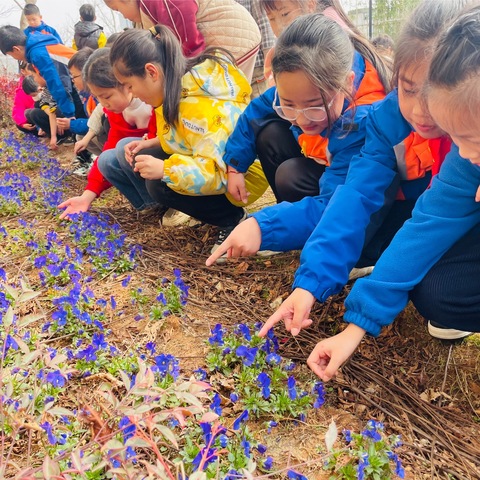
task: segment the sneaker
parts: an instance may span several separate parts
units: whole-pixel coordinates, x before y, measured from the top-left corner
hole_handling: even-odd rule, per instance
[[[219,227],[218,234],[216,241],[211,250],[211,254],[213,254],[226,239],[229,236],[239,223],[243,222],[247,217],[247,211],[243,208],[244,212],[242,217],[237,224],[224,227]],[[226,255],[221,257],[224,261],[226,259]],[[217,262],[221,261],[220,258],[216,260]]]
[[[77,141],[71,136],[70,136],[59,137],[56,143],[57,146],[62,145],[72,145]]]
[[[171,208],[169,208],[165,213],[161,219],[161,223],[163,227],[175,227],[183,225],[192,226],[200,224],[201,222],[182,212]]]
[[[444,327],[432,321],[428,321],[428,331],[431,336],[438,339],[445,340],[456,340],[464,338],[472,334],[472,332],[465,331]]]
[[[72,173],[75,175],[85,177],[87,177],[91,167],[91,165],[80,165],[79,167],[75,169]]]
[[[358,268],[353,268],[350,273],[349,276],[349,281],[356,280],[356,279],[364,277],[371,274],[374,268],[374,266],[366,266],[368,267]]]

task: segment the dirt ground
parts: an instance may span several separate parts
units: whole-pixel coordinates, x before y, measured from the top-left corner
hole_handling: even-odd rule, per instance
[[[406,467],[406,479],[480,479],[480,335],[476,335],[461,343],[453,344],[440,342],[428,336],[424,319],[411,306],[377,339],[367,338],[336,379],[328,384],[327,405],[310,415],[305,423],[294,430],[287,425],[275,428],[269,436],[260,425],[253,428],[269,449],[269,454],[286,465],[305,463],[307,476],[311,479],[329,478],[320,468],[318,451],[323,448],[325,431],[333,417],[339,429],[346,428],[359,431],[370,418],[384,421],[387,433],[402,434],[404,445],[399,453]],[[117,298],[118,308],[125,309],[125,315],[112,320],[110,325],[115,341],[125,348],[134,348],[137,341],[155,341],[165,352],[178,356],[184,375],[204,365],[205,345],[210,329],[217,323],[232,325],[242,322],[252,324],[265,321],[290,291],[293,276],[299,261],[299,252],[290,252],[267,258],[238,259],[213,267],[206,267],[205,262],[215,238],[215,228],[204,225],[194,227],[162,228],[156,215],[138,217],[125,199],[112,189],[94,204],[93,211],[108,213],[114,221],[121,225],[130,243],[143,245],[143,255],[140,265],[132,275],[131,285],[153,290],[156,281],[166,276],[171,277],[174,268],[180,268],[185,283],[190,286],[189,300],[183,318],[169,317],[164,323],[132,320],[135,315],[129,298]],[[302,364],[318,340],[342,330],[343,301],[352,285],[348,285],[343,291],[323,304],[316,304],[313,312],[314,326],[294,339],[280,325],[275,332],[283,339],[281,354]],[[81,194],[86,180],[72,175],[68,180],[69,190],[66,195]],[[58,156],[67,166],[72,154],[64,147]],[[256,209],[274,202],[271,193],[255,205]],[[112,289],[121,279],[105,280],[105,289]],[[305,365],[301,375],[313,376]],[[224,391],[222,395],[226,400],[230,392]]]

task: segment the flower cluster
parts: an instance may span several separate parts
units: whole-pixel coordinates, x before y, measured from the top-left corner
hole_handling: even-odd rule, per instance
[[[402,445],[399,435],[385,436],[383,423],[373,420],[369,420],[365,428],[360,434],[345,429],[342,433],[347,447],[332,451],[324,467],[335,475],[330,478],[337,479],[347,479],[372,480],[377,479],[388,480],[396,477],[405,479],[405,472],[400,459],[395,450]]]
[[[227,333],[219,323],[212,329],[209,341],[210,350],[207,356],[207,366],[210,371],[217,372],[233,380],[236,389],[230,393],[231,402],[242,404],[246,410],[256,416],[268,415],[277,418],[289,417],[295,419],[304,419],[307,409],[312,407],[319,408],[325,402],[325,392],[322,382],[317,382],[306,390],[299,384],[292,373],[295,366],[292,362],[283,360],[278,353],[278,341],[271,330],[265,340],[252,333],[246,324],[238,324],[232,333]]]

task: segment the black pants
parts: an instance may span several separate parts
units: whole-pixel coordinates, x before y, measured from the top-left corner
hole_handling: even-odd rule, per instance
[[[146,180],[146,185],[148,192],[154,201],[161,205],[178,210],[208,224],[221,227],[233,226],[237,224],[243,216],[244,212],[243,208],[239,207],[233,205],[224,194],[218,195],[192,196],[179,194],[168,187],[166,183],[161,180]],[[138,155],[146,154],[151,155],[157,158],[164,159],[170,157],[162,149],[157,147],[150,149],[145,149],[138,153]]]
[[[410,298],[421,315],[445,327],[468,331],[480,332],[480,250],[479,246],[480,232],[480,224],[469,232],[448,250],[443,256],[430,270],[424,278],[410,293]]]
[[[33,108],[25,110],[25,116],[28,122],[35,125],[38,129],[42,129],[50,138],[51,132],[49,118],[47,114],[43,110],[39,108]]]
[[[266,177],[273,191],[278,202],[284,201],[295,202],[307,196],[315,196],[319,194],[319,180],[325,170],[325,166],[303,156],[299,145],[290,129],[291,123],[279,118],[271,121],[257,134],[256,145],[258,157],[261,163]]]

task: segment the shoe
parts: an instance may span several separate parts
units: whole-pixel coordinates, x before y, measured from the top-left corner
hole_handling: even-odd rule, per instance
[[[85,177],[87,177],[91,167],[91,165],[80,165],[79,167],[75,169],[72,173],[75,175]]]
[[[77,141],[71,136],[70,136],[59,137],[56,143],[57,146],[62,145],[72,145]]]
[[[211,254],[213,254],[226,239],[230,235],[237,225],[244,221],[247,217],[248,213],[244,208],[243,211],[243,215],[237,224],[224,227],[219,227],[218,234],[216,241],[211,250]],[[226,259],[226,255],[224,255],[218,259],[217,258],[217,263],[220,263]]]
[[[432,321],[428,321],[428,331],[431,336],[438,339],[445,340],[456,340],[464,338],[472,334],[472,332],[465,331],[444,327]]]
[[[349,276],[349,281],[356,280],[356,279],[364,277],[371,274],[374,268],[374,266],[366,266],[368,267],[358,268],[353,268],[350,273]]]
[[[200,224],[201,222],[180,211],[170,208],[165,212],[161,220],[162,227],[175,227],[183,225],[192,226]]]

